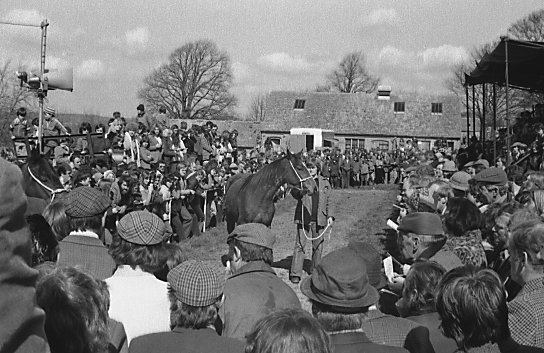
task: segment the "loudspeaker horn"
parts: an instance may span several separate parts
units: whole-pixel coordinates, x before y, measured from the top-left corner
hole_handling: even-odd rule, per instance
[[[63,90],[73,92],[73,68],[67,68],[69,69],[64,69],[56,71],[50,70],[48,74],[43,76],[45,76],[44,84],[48,85],[47,86],[47,90]]]

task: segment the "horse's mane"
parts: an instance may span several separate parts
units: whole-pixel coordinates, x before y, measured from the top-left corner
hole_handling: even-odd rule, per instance
[[[278,167],[282,160],[288,158],[285,156],[276,160],[271,163],[266,165],[256,172],[256,173],[248,175],[243,182],[241,188],[246,187],[250,182],[255,181],[258,183],[268,179],[277,171]]]

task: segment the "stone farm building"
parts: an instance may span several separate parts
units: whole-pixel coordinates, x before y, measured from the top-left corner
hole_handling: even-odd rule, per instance
[[[391,95],[391,90],[386,88],[385,95],[381,90],[379,95],[320,92],[298,92],[278,91],[269,93],[266,98],[265,121],[260,124],[263,140],[269,137],[283,145],[292,128],[314,128],[326,130],[323,136],[324,146],[336,146],[343,150],[350,147],[378,148],[386,150],[393,148],[397,141],[417,138],[420,149],[429,150],[437,139],[446,139],[452,148],[458,148],[462,137],[465,120],[461,103],[455,95],[438,95],[396,92]]]

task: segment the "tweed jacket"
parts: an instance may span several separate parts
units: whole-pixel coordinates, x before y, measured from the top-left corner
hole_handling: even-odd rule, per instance
[[[539,353],[544,352],[544,350],[540,348],[532,347],[521,345],[513,340],[512,338],[507,338],[496,343],[487,343],[479,347],[473,347],[466,350],[455,350],[455,353]]]
[[[172,352],[197,353],[203,352],[212,353],[242,353],[244,350],[244,343],[238,340],[220,336],[211,328],[199,329],[192,329],[176,327],[170,332],[165,332],[146,335],[138,337],[131,342],[129,349],[129,353],[168,353]]]
[[[429,330],[413,321],[385,314],[377,309],[372,309],[367,312],[367,319],[363,321],[362,329],[370,340],[375,343],[383,345],[401,347],[407,348],[412,353],[421,352],[426,352],[435,353],[430,341]]]
[[[59,243],[59,255],[57,263],[58,266],[73,266],[80,265],[95,277],[99,279],[105,279],[111,276],[115,270],[116,266],[115,262],[109,253],[107,248],[98,237],[94,237],[83,235],[79,235],[73,232]]]
[[[519,293],[512,301],[508,303],[509,315],[509,325],[512,337],[515,341],[521,344],[535,347],[544,348],[544,276],[530,281],[525,284]]]
[[[244,340],[245,336],[255,325],[258,320],[276,310],[287,308],[300,308],[301,304],[295,292],[275,274],[274,270],[269,265],[262,261],[253,261],[246,264],[236,273],[229,278],[226,282],[224,290],[225,299],[224,303],[220,309],[220,316],[224,323],[222,336]]]
[[[350,332],[348,333],[340,333],[330,334],[331,342],[335,353],[358,353],[363,352],[382,353],[396,353],[407,352],[407,350],[403,348],[382,345],[374,343],[362,332]]]
[[[332,189],[328,179],[321,176],[317,176],[319,199],[317,219],[317,225],[322,227],[326,226],[328,217],[333,217],[333,213],[330,207],[330,194]],[[311,222],[312,199],[312,195],[303,195],[299,189],[292,189],[291,193],[294,198],[298,200],[295,212],[294,221],[298,224],[302,223],[302,209],[303,211],[303,219],[306,226]]]

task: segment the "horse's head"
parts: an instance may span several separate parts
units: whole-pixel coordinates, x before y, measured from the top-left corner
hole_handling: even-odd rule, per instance
[[[27,196],[45,199],[50,199],[52,195],[52,191],[63,189],[62,185],[55,171],[49,161],[49,154],[45,155],[46,156],[41,155],[38,149],[33,149],[28,157],[27,162],[22,167],[22,171],[24,179],[24,184],[25,192]]]
[[[286,179],[289,184],[300,187],[305,191],[307,191],[310,195],[317,191],[317,186],[313,178],[310,174],[303,161],[301,157],[302,151],[294,154],[287,150],[287,154],[285,158],[289,166],[287,168]]]

